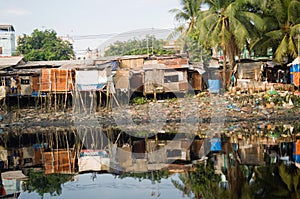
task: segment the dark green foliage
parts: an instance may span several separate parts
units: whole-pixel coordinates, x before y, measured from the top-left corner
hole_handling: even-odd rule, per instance
[[[139,180],[140,181],[144,180],[145,179],[151,180],[152,183],[158,182],[159,184],[161,181],[161,179],[167,179],[169,176],[169,172],[166,170],[158,170],[156,171],[147,172],[141,173],[124,173],[119,176],[120,179],[127,178],[127,177],[131,177]]]
[[[24,56],[24,61],[38,61],[61,60],[68,60],[74,58],[74,54],[73,47],[68,41],[63,41],[62,39],[58,38],[56,32],[53,30],[49,30],[41,31],[36,28],[30,36],[24,34],[23,36],[19,37],[18,41],[17,54]]]
[[[208,161],[207,164],[202,164],[196,165],[196,169],[194,172],[190,172],[186,171],[185,173],[179,175],[179,177],[180,181],[172,180],[173,185],[179,190],[183,192],[181,193],[189,197],[195,196],[193,197],[197,199],[204,198],[218,198],[218,191],[220,192],[218,188],[218,183],[220,180],[220,176],[215,174],[214,165],[212,161]]]
[[[45,193],[50,193],[51,196],[56,194],[57,195],[61,195],[62,191],[62,189],[61,185],[66,182],[70,181],[73,179],[73,175],[69,174],[52,174],[46,175],[42,172],[35,172],[31,171],[29,175],[29,177],[28,181],[25,181],[23,185],[23,191],[27,191],[31,192],[35,191],[36,192],[41,196],[43,197]]]
[[[268,167],[259,167],[255,169],[255,179],[254,183],[251,187],[251,192],[253,196],[252,198],[272,198],[276,199],[283,198],[300,198],[299,189],[299,178],[300,170],[294,165],[287,166],[283,164],[278,165],[272,165]]]
[[[118,41],[110,45],[106,51],[105,52],[105,56],[110,56],[131,55],[145,55],[147,54],[152,55],[156,55],[160,56],[165,55],[170,55],[174,54],[174,51],[165,49],[163,47],[166,43],[166,41],[157,39],[153,36],[150,36],[146,38],[141,40],[136,39],[120,42],[122,41]]]
[[[147,98],[143,97],[135,97],[137,98],[133,98],[131,101],[131,103],[139,105],[147,103]]]

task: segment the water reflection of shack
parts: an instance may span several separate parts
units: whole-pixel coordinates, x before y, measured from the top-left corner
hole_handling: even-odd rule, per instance
[[[93,150],[83,149],[85,150],[81,150],[80,155],[78,162],[79,172],[92,171],[108,171],[110,166],[110,161],[109,154],[104,150]]]
[[[68,150],[64,149],[54,149],[51,151],[47,152],[43,152],[43,163],[45,171],[45,174],[60,173],[70,174],[75,172],[75,150],[71,149]]]
[[[150,163],[171,163],[177,160],[186,161],[190,161],[190,140],[164,140],[158,141],[152,140],[148,140],[147,142],[147,146],[146,146],[148,154],[148,159]]]
[[[241,164],[246,165],[263,165],[265,164],[264,155],[264,151],[263,147],[259,144],[246,144],[242,145],[239,145],[239,150],[238,150],[240,161],[241,159]]]
[[[2,169],[7,168],[8,164],[8,150],[2,146],[0,146],[0,169]]]
[[[128,144],[125,144],[121,147],[116,148],[116,160],[121,168],[125,171],[130,172],[128,171],[143,172],[164,168],[175,167],[174,164],[179,164],[188,162],[191,160],[190,155],[190,149],[191,141],[187,139],[169,140],[162,140],[149,139],[145,140],[138,140],[134,141],[132,146]]]
[[[12,198],[17,198],[19,195],[21,191],[21,187],[22,181],[26,180],[28,178],[19,170],[15,171],[9,171],[2,173],[1,174],[2,182],[4,186],[6,193],[7,198],[8,196]]]

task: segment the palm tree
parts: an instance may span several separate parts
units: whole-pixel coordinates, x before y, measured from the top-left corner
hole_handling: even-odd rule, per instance
[[[275,0],[273,1],[268,1],[269,4],[265,7],[264,12],[264,20],[266,21],[267,27],[266,33],[264,35],[255,45],[256,48],[263,48],[272,47],[273,52],[275,52],[274,59],[279,62],[292,61],[297,55],[297,48],[295,41],[300,38],[295,38],[300,32],[300,0]]]
[[[192,34],[196,29],[196,22],[198,19],[200,15],[200,9],[202,1],[203,0],[180,0],[181,2],[180,3],[182,7],[181,9],[171,9],[170,12],[175,14],[175,20],[179,22],[179,26],[169,35],[169,39],[172,39],[179,36],[179,40],[183,40],[183,51],[185,51],[187,47],[187,43],[186,38],[187,36]]]
[[[171,13],[175,13],[175,18],[177,21],[182,22],[183,20],[183,24],[181,24],[182,28],[185,29],[186,34],[187,33],[189,33],[194,30],[195,30],[196,26],[196,22],[199,16],[200,12],[200,8],[202,1],[203,0],[181,0],[182,9],[171,9],[170,11]],[[187,22],[187,26],[186,28],[186,24]]]
[[[255,0],[250,1],[248,0],[204,0],[205,3],[208,4],[209,8],[208,10],[202,12],[202,17],[199,22],[199,26],[200,39],[202,43],[206,46],[212,47],[221,48],[224,54],[224,69],[223,76],[224,86],[226,86],[226,58],[228,57],[229,64],[232,69],[235,65],[235,56],[239,55],[239,54],[249,40],[250,39],[255,37],[256,33],[254,30],[263,28],[263,21],[252,9],[253,5],[252,4]]]

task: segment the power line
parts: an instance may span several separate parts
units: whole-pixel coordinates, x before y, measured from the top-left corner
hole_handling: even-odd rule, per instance
[[[141,30],[131,31],[120,33],[107,33],[91,35],[77,35],[71,36],[73,40],[77,40],[92,39],[105,39],[110,37],[114,37],[123,38],[134,35],[143,34],[155,34],[166,33],[171,31],[175,29],[143,29]]]

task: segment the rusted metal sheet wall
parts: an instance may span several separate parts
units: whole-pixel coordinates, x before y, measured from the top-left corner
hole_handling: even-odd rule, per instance
[[[158,63],[160,64],[164,64],[167,66],[165,67],[172,68],[182,68],[182,65],[187,65],[188,63],[188,59],[184,58],[171,58],[169,59],[164,59],[158,60]]]
[[[144,58],[141,58],[137,59],[130,59],[120,60],[120,68],[139,68],[143,66],[144,62]]]
[[[74,173],[75,169],[75,153],[71,151],[64,150],[60,150],[58,151],[48,152],[44,152],[43,155],[44,164],[45,170],[45,174],[58,173]]]
[[[42,69],[41,79],[40,84],[40,89],[38,90],[43,91],[51,91],[51,69]]]
[[[73,90],[73,73],[71,70],[61,69],[42,69],[42,73],[40,85],[40,91],[64,92]]]
[[[201,75],[197,72],[193,72],[192,75],[192,86],[194,90],[200,90],[198,91],[202,90],[203,86],[202,83],[202,75]]]
[[[32,76],[31,79],[32,91],[34,91],[38,92],[40,87],[40,83],[39,80],[40,82],[40,77],[38,76]]]

